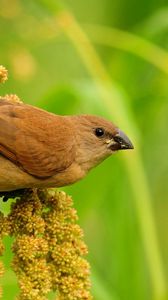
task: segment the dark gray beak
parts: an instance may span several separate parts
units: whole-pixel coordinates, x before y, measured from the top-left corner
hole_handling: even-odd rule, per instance
[[[134,149],[134,147],[132,143],[126,135],[126,134],[119,129],[117,134],[113,137],[113,139],[116,143],[111,146],[111,149],[114,150],[119,150]]]

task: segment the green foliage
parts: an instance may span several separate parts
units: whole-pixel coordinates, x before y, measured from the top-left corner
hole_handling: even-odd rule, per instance
[[[58,1],[4,1],[0,0],[0,34],[1,42],[0,53],[1,63],[9,69],[9,80],[1,88],[1,95],[8,93],[15,93],[27,103],[33,104],[59,114],[95,113],[112,119],[131,137],[136,146],[134,151],[127,154],[120,153],[110,158],[90,173],[83,181],[64,189],[73,196],[89,248],[90,260],[93,271],[93,290],[96,300],[142,300],[161,300],[166,299],[165,283],[168,279],[168,242],[166,230],[167,226],[168,196],[168,162],[167,158],[168,148],[167,132],[168,124],[168,89],[167,80],[168,68],[167,7],[163,7],[164,1],[149,0],[147,6],[145,1],[135,3],[131,0],[122,2],[106,0],[93,1],[76,1],[67,0],[68,10],[73,13],[78,22],[74,28],[79,37],[85,38],[82,32],[88,36],[96,51],[88,47],[71,31],[69,26],[58,25],[63,3],[60,0],[59,12],[53,3]],[[8,270],[3,280],[5,300],[13,299],[15,294],[14,288],[16,280],[12,272]],[[5,258],[5,263],[9,269],[9,258]],[[10,258],[9,241],[8,240],[6,244]],[[88,26],[82,24],[93,23]]]

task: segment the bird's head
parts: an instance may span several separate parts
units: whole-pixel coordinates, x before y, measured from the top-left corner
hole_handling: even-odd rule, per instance
[[[118,150],[133,149],[133,145],[129,139],[124,132],[123,132],[112,123],[100,117],[89,115],[81,115],[73,117],[73,121],[75,125],[76,131],[77,152],[77,156],[78,163],[83,166],[84,170],[89,170],[98,164],[106,158]]]

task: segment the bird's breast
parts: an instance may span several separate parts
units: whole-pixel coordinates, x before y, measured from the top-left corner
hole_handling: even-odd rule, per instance
[[[85,176],[85,172],[81,169],[79,165],[74,162],[73,164],[63,171],[59,172],[58,172],[52,176],[46,179],[40,179],[29,174],[21,169],[9,160],[2,156],[0,156],[0,164],[1,168],[0,175],[0,191],[9,191],[18,189],[29,188],[36,188],[59,187],[69,185],[74,183],[79,180]]]

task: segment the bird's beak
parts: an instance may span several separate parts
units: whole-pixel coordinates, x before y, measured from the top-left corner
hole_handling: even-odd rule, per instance
[[[110,146],[110,149],[113,150],[119,150],[134,149],[134,147],[132,143],[128,137],[127,138],[126,134],[119,129],[118,130],[117,135],[113,136],[112,142]]]

